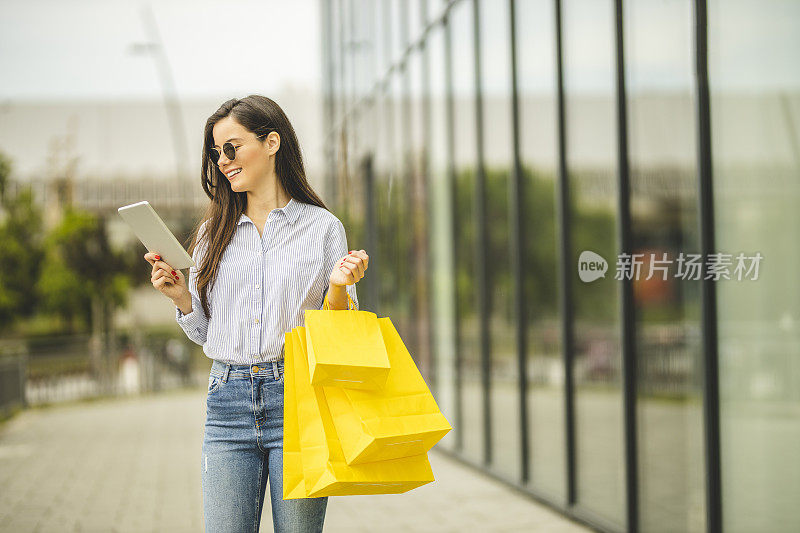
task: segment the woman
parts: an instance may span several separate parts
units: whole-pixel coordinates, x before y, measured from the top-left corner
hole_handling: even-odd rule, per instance
[[[207,412],[201,462],[205,524],[207,533],[258,531],[266,487],[269,479],[274,531],[322,531],[328,497],[282,500],[284,333],[303,323],[305,309],[321,309],[326,296],[332,309],[359,308],[354,284],[363,278],[369,259],[364,250],[348,251],[344,227],[317,196],[307,182],[298,141],[288,118],[274,101],[259,95],[226,101],[206,122],[202,163],[202,187],[211,200],[206,213],[194,231],[190,251],[195,262],[187,279],[152,252],[143,256],[152,266],[152,285],[175,302],[176,319],[189,338],[201,346],[212,362],[207,395]]]

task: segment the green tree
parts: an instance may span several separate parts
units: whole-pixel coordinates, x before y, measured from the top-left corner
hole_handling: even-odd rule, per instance
[[[123,255],[111,249],[103,221],[91,213],[69,208],[60,223],[46,238],[46,252],[41,278],[37,285],[37,292],[44,311],[60,316],[66,323],[69,331],[74,331],[76,327],[90,327],[94,319],[101,319],[105,322],[100,328],[107,332],[110,328],[109,319],[114,308],[125,305],[131,281]],[[93,317],[92,308],[93,301],[102,305],[102,313]]]
[[[522,242],[524,249],[523,281],[525,301],[532,320],[555,315],[560,312],[559,291],[561,262],[559,241],[561,224],[557,207],[556,177],[529,167],[522,167]],[[480,245],[477,233],[477,214],[475,208],[476,168],[464,168],[456,176],[455,216],[456,220],[455,235],[458,256],[456,266],[458,304],[465,313],[477,312],[475,305],[477,274],[475,262],[476,246]],[[492,276],[490,287],[501,294],[509,294],[513,287],[510,268],[492,269],[492,261],[508,261],[509,237],[508,189],[511,172],[509,168],[498,167],[486,169],[485,205],[487,229],[487,276]],[[616,251],[616,233],[614,211],[606,207],[584,207],[579,191],[572,187],[568,211],[572,245],[572,262],[577,262],[577,250],[590,249],[613,261]],[[615,316],[613,303],[616,297],[616,285],[612,278],[590,285],[580,282],[574,274],[568,278],[573,282],[573,304],[578,316],[590,316],[598,320],[610,320]],[[570,272],[574,273],[574,266],[570,264]],[[578,179],[574,174],[569,179]]]
[[[37,303],[34,293],[34,287],[39,276],[43,254],[42,233],[42,213],[33,202],[33,194],[30,187],[24,188],[12,198],[7,192],[7,185],[12,166],[9,158],[0,152],[0,331],[10,331],[19,320],[32,316],[36,311]]]

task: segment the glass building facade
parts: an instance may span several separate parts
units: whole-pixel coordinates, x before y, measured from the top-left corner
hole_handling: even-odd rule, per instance
[[[321,0],[326,94],[327,191],[348,231],[349,241],[370,253],[370,272],[358,286],[363,307],[393,321],[454,428],[436,448],[601,531],[703,532],[800,531],[800,276],[793,271],[800,259],[800,4],[791,0]],[[605,276],[588,282],[579,275],[585,250],[603,257],[609,265]],[[702,258],[694,276],[678,276],[691,255]],[[743,278],[736,258],[740,253],[752,259]]]

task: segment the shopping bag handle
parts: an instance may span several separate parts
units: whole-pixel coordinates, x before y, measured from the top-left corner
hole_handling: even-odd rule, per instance
[[[346,293],[348,300],[348,310],[356,310],[355,305],[350,295],[346,291]],[[326,292],[323,305],[323,310],[332,310],[328,301],[328,293]]]

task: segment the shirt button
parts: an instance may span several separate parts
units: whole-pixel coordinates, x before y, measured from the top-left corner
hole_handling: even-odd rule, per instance
[[[256,289],[260,289],[260,284],[256,284],[255,287]]]
[[[259,319],[257,319],[259,318],[255,319],[255,323],[258,324],[259,323]]]

